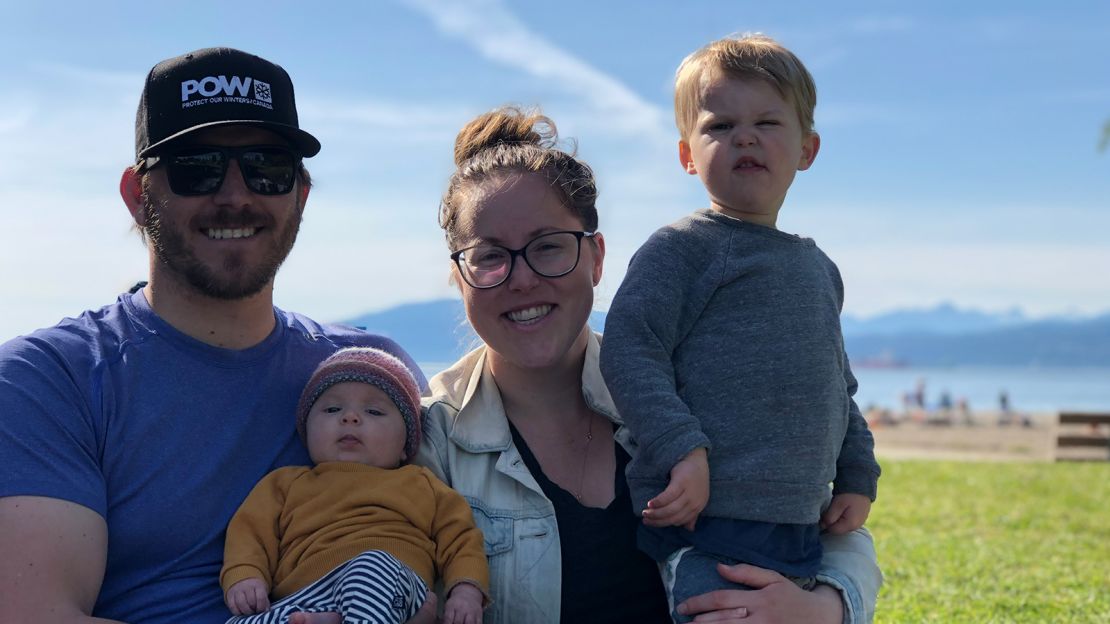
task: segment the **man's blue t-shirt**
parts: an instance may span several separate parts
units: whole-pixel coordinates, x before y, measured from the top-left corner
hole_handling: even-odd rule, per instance
[[[0,496],[31,495],[63,499],[88,507],[106,518],[109,539],[105,577],[93,615],[130,622],[223,622],[228,616],[219,582],[226,524],[257,481],[276,467],[310,463],[295,429],[295,406],[305,383],[318,363],[343,346],[370,346],[390,351],[408,363],[423,388],[427,383],[411,358],[393,341],[343,326],[317,324],[304,316],[275,309],[276,328],[262,343],[242,351],[211,347],[184,335],[155,315],[141,292],[122,295],[116,303],[0,345]]]

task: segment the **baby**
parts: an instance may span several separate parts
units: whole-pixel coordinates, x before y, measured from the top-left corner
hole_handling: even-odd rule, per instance
[[[320,364],[305,387],[298,406],[296,425],[315,466],[289,466],[272,471],[256,485],[228,525],[221,582],[232,617],[227,624],[304,623],[307,613],[337,612],[343,622],[401,623],[413,617],[425,600],[428,586],[439,576],[447,593],[444,624],[479,624],[488,590],[489,573],[481,532],[475,527],[467,501],[424,468],[406,464],[419,448],[421,427],[418,385],[404,363],[386,352],[369,348],[348,348],[339,351]]]

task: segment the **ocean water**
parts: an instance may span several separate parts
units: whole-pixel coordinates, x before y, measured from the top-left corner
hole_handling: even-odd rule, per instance
[[[870,405],[895,409],[902,408],[902,394],[914,391],[919,383],[923,384],[926,407],[935,409],[943,392],[948,392],[954,404],[962,398],[967,400],[972,410],[996,411],[1000,408],[999,397],[1002,392],[1008,393],[1011,410],[1027,412],[1085,411],[1110,411],[1110,368],[973,367],[925,368],[907,367],[903,368],[860,368],[852,370],[860,384],[855,398],[862,409]]]
[[[1000,393],[1007,392],[1011,409],[1022,412],[1093,411],[1110,412],[1110,368],[963,367],[933,368],[905,367],[901,368],[857,368],[853,371],[860,385],[855,398],[862,410],[872,405],[882,408],[901,409],[903,394],[913,392],[919,383],[924,384],[924,394],[927,408],[936,408],[943,392],[948,391],[954,404],[961,399],[966,399],[972,411],[998,411]],[[445,362],[420,363],[428,378],[451,365]]]

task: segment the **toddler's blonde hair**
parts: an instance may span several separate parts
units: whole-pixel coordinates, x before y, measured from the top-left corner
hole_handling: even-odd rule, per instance
[[[756,33],[728,37],[714,41],[687,56],[676,71],[675,88],[675,119],[682,140],[688,140],[694,130],[705,88],[712,81],[723,76],[746,80],[757,79],[766,81],[774,87],[780,95],[794,106],[803,132],[814,133],[814,111],[816,103],[816,88],[812,77],[803,64],[794,54],[770,37]]]

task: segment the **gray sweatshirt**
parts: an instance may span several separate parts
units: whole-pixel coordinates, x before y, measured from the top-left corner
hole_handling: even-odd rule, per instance
[[[836,265],[809,239],[702,210],[656,232],[635,255],[607,316],[600,364],[608,388],[638,447],[626,473],[636,511],[667,486],[672,466],[697,447],[707,447],[711,482],[709,502],[702,515],[780,523],[813,524],[833,491],[863,494],[874,500],[880,470],[873,454],[873,439],[852,397],[858,387],[845,355],[839,320],[844,288]]]

